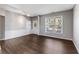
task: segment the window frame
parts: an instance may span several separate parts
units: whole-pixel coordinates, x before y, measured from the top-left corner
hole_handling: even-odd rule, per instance
[[[45,29],[45,33],[50,33],[59,34],[63,34],[63,27],[64,23],[63,20],[64,22],[63,16],[55,16],[51,17],[45,17]],[[48,26],[50,26],[46,24],[47,20],[48,22],[50,18],[50,22],[52,18],[54,21],[54,18],[58,17],[61,17],[62,24],[61,25],[61,30],[60,28],[61,32],[57,32],[54,30],[49,30],[49,32],[46,28]],[[56,25],[55,24],[55,26],[56,26]]]

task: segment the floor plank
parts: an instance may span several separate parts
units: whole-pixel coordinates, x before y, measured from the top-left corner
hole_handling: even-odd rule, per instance
[[[26,35],[28,36],[16,37],[18,38],[9,39],[4,41],[0,41],[1,49],[1,53],[6,54],[77,54],[77,51],[72,41],[65,40],[52,38],[48,37],[41,36],[35,35]]]

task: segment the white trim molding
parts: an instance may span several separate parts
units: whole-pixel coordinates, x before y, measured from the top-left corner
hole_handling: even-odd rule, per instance
[[[5,40],[18,37],[30,34],[30,33],[25,30],[12,30],[10,31],[5,31]]]

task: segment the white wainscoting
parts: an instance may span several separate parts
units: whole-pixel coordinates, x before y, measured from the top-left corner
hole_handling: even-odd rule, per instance
[[[14,31],[10,30],[12,31],[5,31],[5,40],[18,37],[30,34],[30,32],[28,32],[25,30],[12,30]]]

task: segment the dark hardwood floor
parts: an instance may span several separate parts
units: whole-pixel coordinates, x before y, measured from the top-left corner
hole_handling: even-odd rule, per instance
[[[75,47],[72,41],[65,40],[52,38],[42,36],[34,35],[29,35],[25,36],[19,37],[16,38],[3,41],[0,41],[1,49],[1,53],[4,54],[77,54],[77,52]]]

